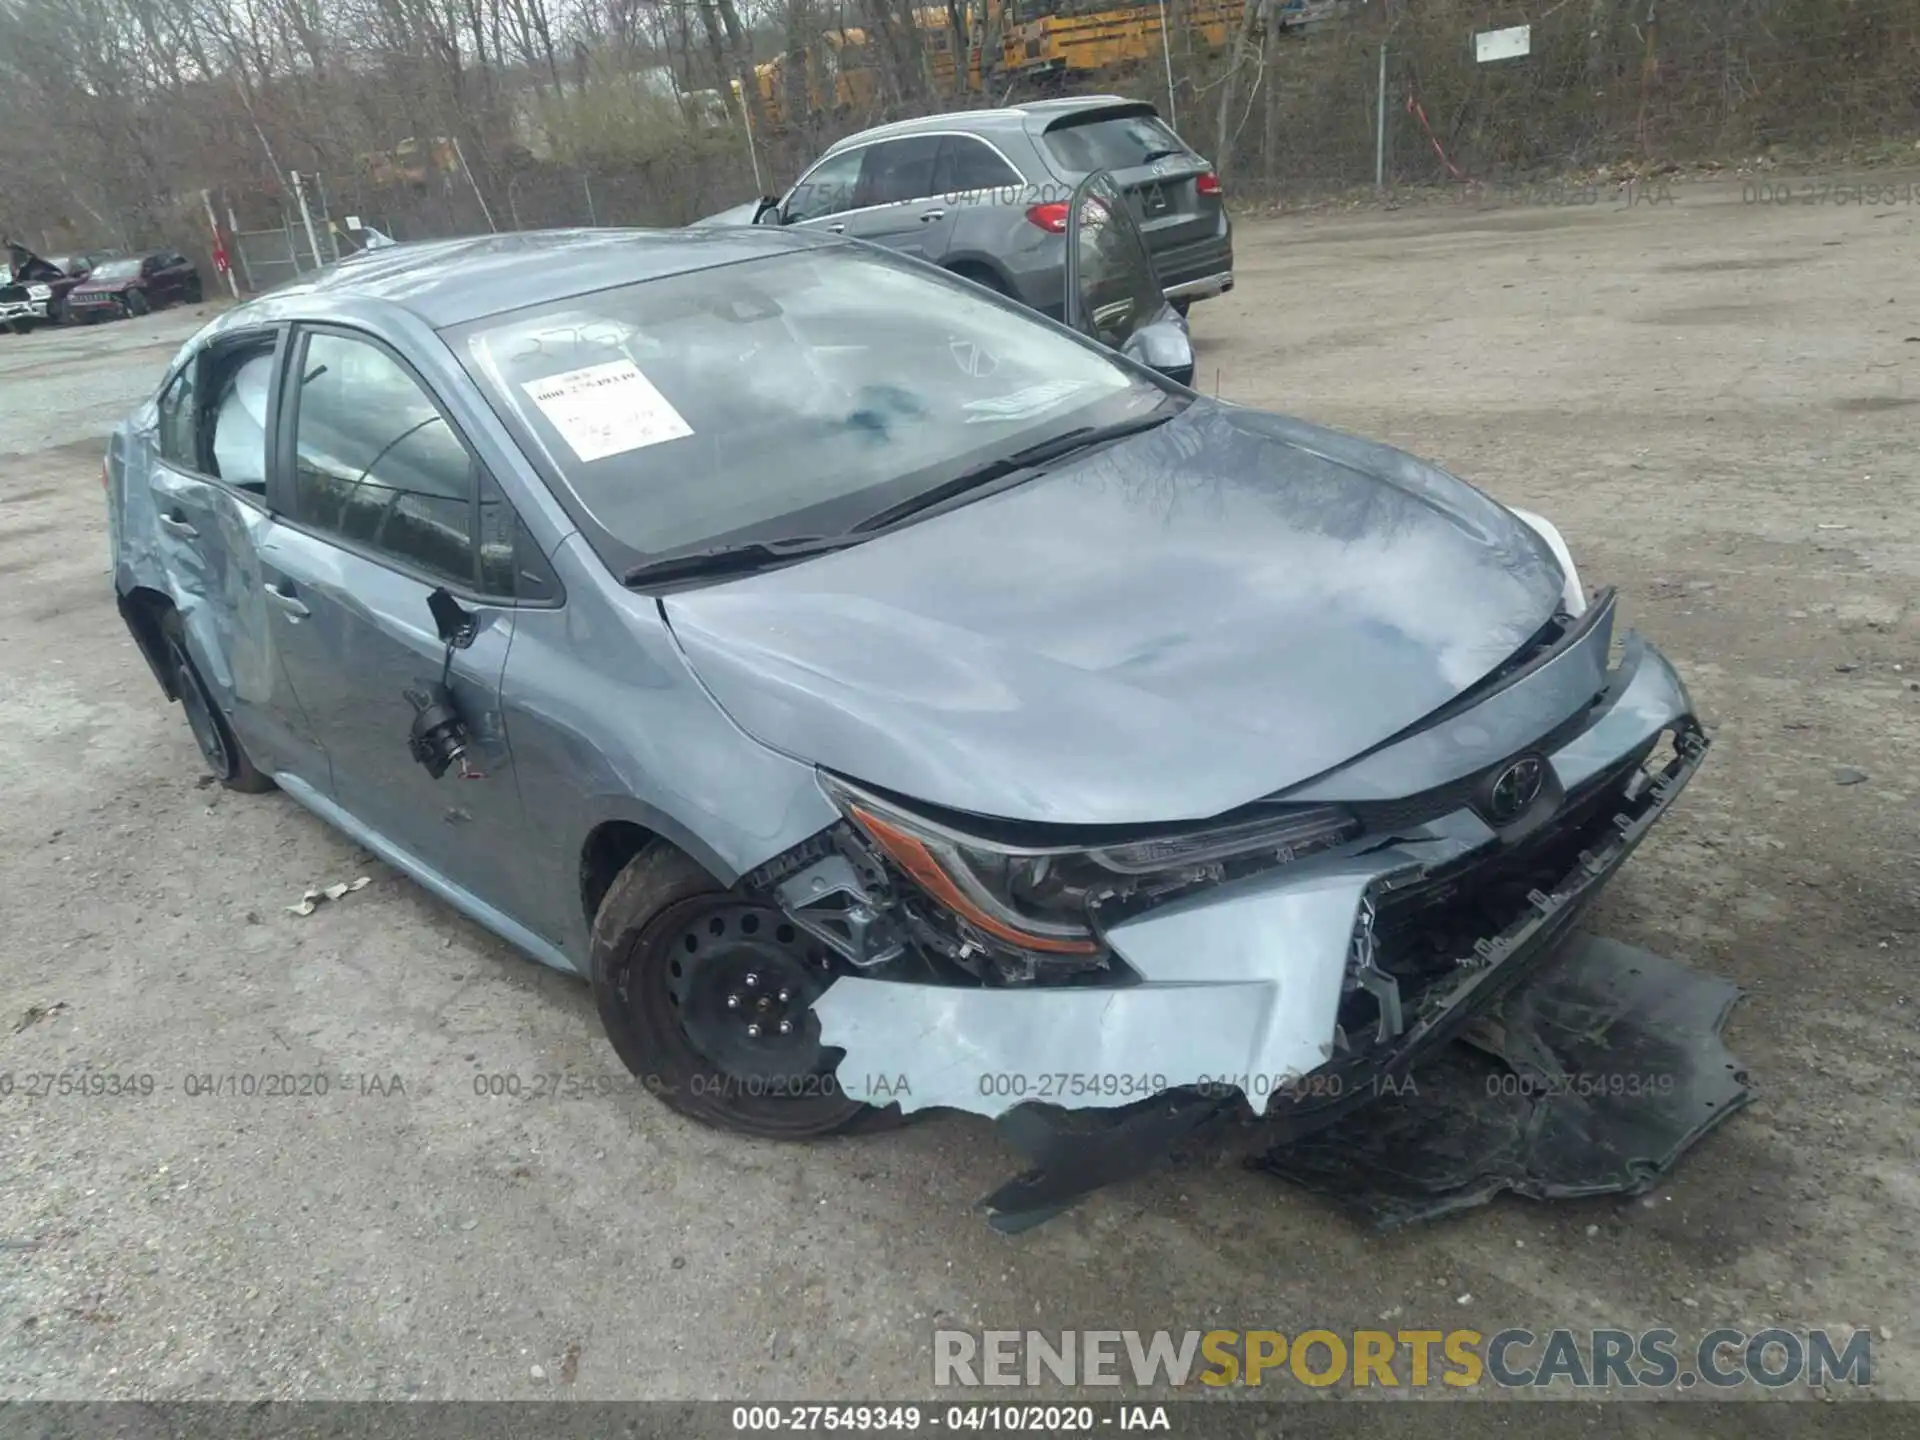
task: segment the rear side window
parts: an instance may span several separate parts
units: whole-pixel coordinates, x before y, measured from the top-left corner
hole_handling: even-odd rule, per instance
[[[401,365],[375,344],[333,334],[312,334],[302,362],[295,436],[295,519],[427,573],[469,587],[475,582],[473,519],[477,467],[432,399]]]
[[[943,194],[1016,187],[1022,184],[1021,176],[988,144],[971,136],[948,136],[942,142],[934,192]]]
[[[1189,149],[1158,116],[1148,113],[1112,113],[1092,112],[1086,117],[1069,119],[1050,128],[1041,139],[1052,157],[1067,171],[1084,174],[1103,169],[1117,171],[1148,164],[1157,159],[1191,156]]]

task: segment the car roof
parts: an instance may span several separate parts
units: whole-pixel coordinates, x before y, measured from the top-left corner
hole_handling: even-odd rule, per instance
[[[387,302],[412,312],[437,329],[580,294],[794,251],[846,245],[844,241],[767,227],[660,230],[598,228],[517,232],[395,245],[361,252],[294,282],[276,288],[265,297],[276,311],[297,316],[307,298],[318,313],[337,301],[364,299]]]
[[[943,131],[959,131],[989,135],[1028,128],[1030,121],[1042,122],[1038,129],[1062,116],[1120,106],[1139,107],[1146,103],[1111,94],[1087,96],[1057,97],[1023,103],[1018,106],[948,112],[891,122],[849,135],[827,148],[827,154],[880,139]]]

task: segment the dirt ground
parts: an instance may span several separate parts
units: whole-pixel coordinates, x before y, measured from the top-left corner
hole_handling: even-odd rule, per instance
[[[1564,206],[1443,204],[1243,224],[1235,292],[1194,311],[1202,388],[1399,443],[1560,524],[1588,580],[1621,586],[1624,616],[1678,663],[1718,736],[1705,770],[1613,887],[1592,928],[1733,977],[1749,992],[1727,1030],[1758,1095],[1644,1200],[1500,1204],[1449,1222],[1382,1238],[1274,1180],[1203,1158],[1113,1189],[1019,1240],[992,1234],[968,1208],[1014,1165],[984,1121],[943,1117],[894,1134],[806,1149],[700,1131],[644,1098],[482,1099],[476,1076],[613,1073],[585,988],[522,959],[278,795],[253,800],[204,787],[180,713],[165,706],[110,604],[97,440],[197,322],[189,313],[0,342],[0,1072],[93,1071],[158,1079],[152,1097],[0,1097],[0,1397],[908,1397],[930,1393],[932,1327],[1415,1327],[1873,1326],[1876,1393],[1920,1400],[1920,1172],[1915,1163],[1920,685],[1916,439],[1920,426],[1920,205],[1745,204],[1738,183]],[[184,1076],[264,1071],[335,1076],[325,1099],[183,1094]],[[368,874],[372,885],[303,919],[286,911],[306,886]],[[1648,1425],[1691,1432],[1700,1407],[1669,1406]]]

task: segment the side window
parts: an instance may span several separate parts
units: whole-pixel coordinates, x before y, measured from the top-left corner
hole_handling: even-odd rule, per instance
[[[547,560],[491,474],[481,473],[479,495],[479,588],[484,595],[536,602],[559,598],[560,588]]]
[[[943,141],[940,159],[938,187],[941,194],[1018,187],[1023,184],[1021,176],[986,143],[976,138],[964,136],[950,136]]]
[[[198,471],[200,467],[197,450],[196,403],[198,376],[202,360],[197,354],[183,369],[163,394],[159,402],[159,438],[161,455],[168,463],[190,471]]]
[[[815,167],[794,188],[783,209],[784,223],[793,224],[837,214],[853,207],[855,191],[864,157],[862,151],[852,151],[830,157]]]
[[[234,486],[265,494],[267,465],[266,418],[274,356],[270,346],[226,357],[218,366],[210,366],[209,394],[217,397],[201,429],[210,431],[211,462],[208,472]]]
[[[473,515],[476,467],[436,405],[406,370],[374,344],[325,332],[311,335],[301,363],[295,434],[294,516],[299,521],[466,587],[474,583]]]
[[[855,202],[857,208],[928,198],[936,193],[933,186],[935,162],[941,145],[940,136],[923,136],[883,142],[865,147],[865,158]]]

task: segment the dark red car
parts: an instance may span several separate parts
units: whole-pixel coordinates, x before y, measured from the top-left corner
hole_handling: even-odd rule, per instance
[[[140,255],[105,261],[91,271],[83,282],[67,295],[67,313],[76,322],[88,322],[102,318],[123,318],[142,315],[171,302],[197,303],[203,297],[202,284],[194,263],[176,251],[154,250]]]

